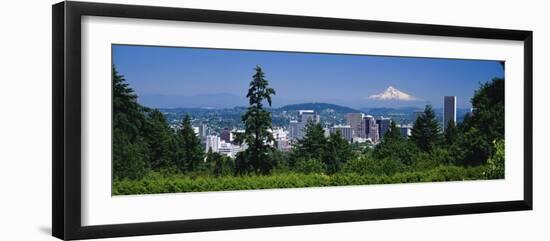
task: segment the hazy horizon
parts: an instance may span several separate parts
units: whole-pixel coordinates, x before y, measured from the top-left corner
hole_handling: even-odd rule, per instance
[[[303,103],[329,103],[357,109],[381,107],[395,108],[406,107],[423,107],[426,103],[440,109],[445,95],[457,95],[457,108],[471,108],[469,101],[480,83],[488,82],[495,77],[504,77],[504,71],[499,61],[481,60],[468,60],[333,54],[327,54],[215,49],[112,45],[113,63],[135,91],[141,104],[156,108],[198,108],[202,107],[227,108],[248,105],[245,96],[256,65],[261,66],[271,87],[277,92],[273,99],[273,107]],[[388,100],[381,98],[390,85],[401,92],[394,99]]]

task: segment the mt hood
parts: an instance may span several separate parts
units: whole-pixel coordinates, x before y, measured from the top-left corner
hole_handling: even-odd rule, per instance
[[[386,90],[381,93],[372,95],[369,96],[368,99],[375,100],[391,100],[410,101],[416,101],[420,100],[420,99],[409,94],[403,92],[391,86],[389,86]]]

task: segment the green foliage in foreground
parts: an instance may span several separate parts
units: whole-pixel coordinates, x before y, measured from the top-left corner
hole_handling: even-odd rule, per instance
[[[428,182],[452,181],[475,180],[486,179],[486,173],[487,167],[483,166],[468,168],[453,166],[440,166],[428,171],[404,172],[396,173],[392,175],[381,175],[363,174],[355,172],[350,168],[345,172],[329,175],[314,173],[307,174],[297,173],[284,173],[268,175],[226,176],[219,177],[209,176],[199,176],[192,178],[187,175],[177,174],[162,174],[158,172],[151,172],[143,178],[139,180],[134,180],[126,179],[113,181],[112,195],[147,194],[164,193],[218,191],[264,189],[292,188],[337,186],[352,185],[383,184]]]
[[[488,169],[486,173],[487,178],[491,179],[504,178],[505,172],[504,174],[505,169],[504,162],[505,164],[504,157],[504,148],[505,150],[504,144],[504,140],[499,140],[494,142],[495,152],[493,156],[489,158],[488,163]]]

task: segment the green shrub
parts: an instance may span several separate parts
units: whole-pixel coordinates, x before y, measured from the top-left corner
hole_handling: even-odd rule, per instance
[[[488,159],[487,164],[486,177],[489,179],[500,179],[504,178],[505,164],[504,157],[505,153],[504,151],[505,147],[504,140],[493,141],[495,151],[493,155]]]
[[[293,188],[333,186],[381,184],[427,182],[474,180],[486,179],[485,174],[486,166],[467,168],[455,166],[441,166],[425,171],[409,171],[399,172],[389,175],[383,173],[379,175],[366,172],[361,173],[353,171],[353,167],[361,167],[362,161],[349,162],[346,168],[347,172],[339,172],[333,175],[328,175],[317,173],[286,173],[267,175],[219,176],[192,176],[180,174],[172,174],[151,172],[141,179],[137,180],[125,179],[113,181],[112,195],[119,195],[163,193],[214,191],[241,190],[264,189]],[[309,165],[315,167],[319,171],[319,165]],[[311,164],[315,162],[305,162]]]
[[[344,164],[343,171],[345,173],[354,173],[362,175],[392,175],[396,173],[404,171],[406,167],[403,163],[395,159],[390,159],[378,160],[371,158],[366,155],[359,157]]]
[[[306,174],[316,173],[317,174],[322,174],[325,172],[326,168],[326,164],[322,162],[315,159],[309,159],[307,160],[301,159],[296,162],[294,169],[296,172]]]

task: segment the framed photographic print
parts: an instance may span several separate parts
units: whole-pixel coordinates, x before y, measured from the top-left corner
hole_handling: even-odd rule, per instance
[[[66,1],[53,5],[53,236],[63,239],[79,239],[297,225],[524,210],[532,210],[532,31],[527,31],[222,11]]]

